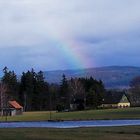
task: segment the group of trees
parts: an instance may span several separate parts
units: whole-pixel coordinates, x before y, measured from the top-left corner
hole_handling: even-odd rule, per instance
[[[19,79],[15,73],[14,71],[10,71],[6,66],[3,70],[4,75],[3,76],[1,80],[0,88],[1,98],[0,100],[1,104],[1,108],[4,107],[6,107],[7,102],[10,100],[16,100],[22,104],[24,108],[25,112],[27,110],[41,110],[44,108],[45,108],[47,96],[48,90],[48,85],[45,81],[44,79],[43,72],[41,71],[37,73],[32,69],[31,71],[27,71],[25,74],[23,71],[21,78]]]
[[[65,75],[63,75],[63,78],[60,87],[60,92],[59,96],[61,97],[57,98],[61,101],[59,101],[60,105],[64,107],[63,109],[71,108],[70,107],[70,105],[73,104],[77,104],[77,109],[80,110],[87,108],[96,108],[100,105],[102,104],[104,94],[105,90],[102,81],[98,81],[92,78],[93,77],[87,78],[72,78],[69,80],[66,79]]]
[[[94,79],[92,77],[88,78],[72,78],[68,80],[65,75],[62,76],[62,80],[60,84],[50,84],[46,82],[42,71],[36,73],[33,69],[29,71],[25,72],[23,72],[20,78],[16,75],[14,71],[10,71],[6,66],[3,70],[3,76],[1,80],[0,87],[0,103],[1,107],[7,106],[6,105],[9,100],[16,100],[22,105],[23,105],[25,111],[38,110],[47,110],[52,109],[50,110],[56,109],[61,110],[70,109],[70,105],[72,104],[76,104],[77,105],[77,109],[79,110],[87,108],[96,108],[102,103],[104,92],[105,91],[104,86],[102,82]]]
[[[24,108],[25,111],[42,110],[59,110],[59,111],[71,109],[71,108],[79,110],[91,108],[96,108],[102,104],[105,93],[106,93],[105,90],[103,82],[101,80],[97,80],[92,77],[88,78],[75,78],[67,79],[65,75],[62,76],[62,79],[60,84],[56,84],[54,83],[50,84],[46,82],[42,71],[36,73],[33,69],[29,71],[25,72],[23,72],[21,76],[19,77],[18,78],[14,71],[10,71],[6,66],[3,70],[3,75],[0,82],[0,108],[4,108],[6,107],[9,100],[15,100],[19,102]],[[132,106],[140,106],[140,77],[138,76],[132,80],[130,84],[130,88],[127,93]],[[71,106],[76,106],[75,108]]]
[[[128,96],[131,103],[131,106],[140,106],[140,76],[136,76],[138,77],[133,78],[131,82],[130,83],[130,88],[128,92]]]

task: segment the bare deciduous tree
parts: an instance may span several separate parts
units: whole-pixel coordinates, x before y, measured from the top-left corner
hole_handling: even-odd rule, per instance
[[[1,83],[0,84],[0,104],[1,112],[1,116],[3,116],[3,109],[7,107],[8,99],[7,90],[7,86],[5,84]]]
[[[140,76],[136,77],[133,79],[132,80],[130,83],[130,87],[131,87],[129,91],[129,94],[128,95],[131,101],[132,106],[140,106]]]
[[[86,103],[86,99],[85,90],[82,83],[81,83],[79,79],[75,78],[76,79],[71,79],[69,84],[70,98],[71,102],[73,100],[74,101],[79,100],[84,101],[83,104],[85,108]]]

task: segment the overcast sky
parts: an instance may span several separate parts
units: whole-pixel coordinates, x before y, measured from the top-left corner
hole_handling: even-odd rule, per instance
[[[33,67],[37,70],[76,69],[74,68],[91,67],[117,65],[125,65],[140,66],[140,0],[69,0],[0,0],[0,69],[2,69],[5,65],[19,73],[20,72],[29,69]]]

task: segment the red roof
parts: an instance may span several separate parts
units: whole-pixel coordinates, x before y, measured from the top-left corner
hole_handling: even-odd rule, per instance
[[[19,109],[24,108],[20,105],[18,105],[20,104],[15,101],[9,101],[9,103],[12,107],[16,109]]]

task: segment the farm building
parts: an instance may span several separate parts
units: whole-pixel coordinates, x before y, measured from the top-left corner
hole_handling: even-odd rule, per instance
[[[23,107],[16,101],[8,101],[8,107],[2,108],[1,107],[0,112],[1,116],[9,116],[22,115],[23,111]]]
[[[106,93],[104,97],[102,107],[105,108],[123,108],[130,107],[130,102],[125,93],[123,92],[120,92],[116,93]]]
[[[18,102],[14,101],[9,101],[8,104],[9,102],[9,106],[12,110],[13,109],[11,116],[16,115],[22,115],[23,111],[23,108]]]

